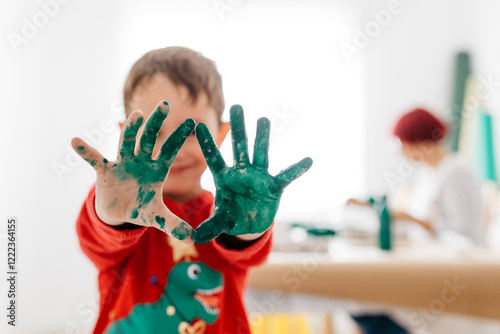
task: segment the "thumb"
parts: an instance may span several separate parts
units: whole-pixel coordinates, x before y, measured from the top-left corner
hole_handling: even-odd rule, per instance
[[[233,224],[227,219],[228,215],[221,214],[218,212],[214,211],[213,215],[203,222],[199,226],[193,233],[193,241],[198,244],[206,243],[214,239],[219,236],[219,235],[228,231],[231,229]]]

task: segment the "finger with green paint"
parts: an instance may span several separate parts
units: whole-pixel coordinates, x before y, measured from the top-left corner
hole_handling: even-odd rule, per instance
[[[226,165],[207,127],[203,124],[198,124],[196,128],[196,135],[208,165],[214,177],[216,189],[215,208],[212,216],[205,221],[194,231],[193,240],[197,243],[205,243],[224,233],[232,235],[242,235],[262,233],[270,228],[278,209],[280,199],[285,187],[308,170],[312,164],[312,158],[306,158],[282,171],[274,177],[268,173],[268,154],[270,130],[270,121],[266,118],[260,118],[257,124],[257,132],[252,163],[249,158],[247,138],[242,107],[238,105],[233,105],[230,110],[230,119],[233,151],[235,164],[231,168]]]
[[[95,207],[98,217],[106,223],[113,226],[118,226],[127,222],[142,226],[153,226],[180,240],[191,244],[193,229],[186,223],[169,211],[162,200],[162,189],[168,172],[186,138],[192,133],[195,123],[192,119],[185,120],[168,138],[162,145],[158,152],[153,152],[159,131],[170,110],[170,104],[166,101],[159,103],[143,126],[143,113],[139,111],[132,112],[128,118],[122,129],[118,154],[116,161],[109,161],[93,148],[80,138],[74,138],[71,143],[75,151],[94,168],[97,174]],[[137,143],[138,132],[141,142]]]

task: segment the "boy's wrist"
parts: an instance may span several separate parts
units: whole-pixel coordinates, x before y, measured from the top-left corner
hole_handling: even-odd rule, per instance
[[[222,234],[216,238],[216,242],[228,249],[237,250],[242,250],[251,246],[261,238],[265,232],[260,233],[241,235],[234,235]]]
[[[240,235],[233,235],[238,239],[244,241],[253,241],[258,239],[266,232],[261,232],[263,233],[256,233]]]
[[[102,221],[108,225],[116,227],[116,226],[124,224],[126,222],[119,220],[111,219],[104,214],[100,211],[97,202],[97,198],[95,198],[94,203],[94,210],[98,218]]]

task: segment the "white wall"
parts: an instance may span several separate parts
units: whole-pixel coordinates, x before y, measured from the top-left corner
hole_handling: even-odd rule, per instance
[[[1,37],[2,63],[6,67],[8,82],[2,93],[2,122],[1,137],[3,158],[1,169],[2,181],[1,232],[4,233],[6,217],[14,216],[18,218],[18,328],[7,328],[3,306],[1,328],[1,333],[49,333],[64,332],[66,326],[72,326],[72,321],[79,321],[79,327],[89,332],[89,305],[96,296],[96,279],[93,266],[88,262],[79,248],[75,230],[75,221],[87,190],[93,181],[92,172],[83,164],[75,165],[75,160],[71,160],[69,142],[72,136],[81,135],[82,130],[92,131],[99,128],[100,119],[111,118],[111,103],[116,95],[121,79],[120,74],[112,64],[120,55],[117,48],[120,40],[115,38],[118,34],[112,13],[117,4],[106,2],[91,6],[76,1],[60,6],[42,27],[15,50],[7,38],[9,32],[21,34],[24,17],[31,19],[42,10],[37,1],[3,2],[0,11],[4,17]],[[54,162],[66,165],[68,169],[60,181],[53,169]],[[0,241],[2,264],[6,259],[6,238]],[[3,295],[1,303],[5,306],[7,286],[2,278],[0,286]],[[106,134],[105,141],[117,134],[118,127],[115,121],[114,132]]]
[[[492,75],[496,82],[500,81],[499,62],[500,45],[496,41],[495,33],[500,27],[498,16],[500,5],[494,1],[445,0],[439,1],[418,1],[400,0],[401,10],[399,14],[393,16],[391,21],[361,54],[358,60],[363,63],[365,92],[364,107],[367,125],[366,140],[366,154],[368,187],[370,192],[381,193],[390,189],[383,175],[387,172],[396,172],[400,163],[396,154],[398,149],[392,144],[390,133],[398,116],[416,106],[423,106],[446,118],[450,110],[453,78],[454,55],[463,49],[471,53],[473,73],[486,77]],[[374,19],[369,12],[387,8],[388,1],[374,0],[365,2],[362,12],[364,24]],[[497,118],[496,126],[499,130],[500,92],[497,88],[492,97],[483,103]],[[497,151],[500,155],[500,136],[496,135]]]

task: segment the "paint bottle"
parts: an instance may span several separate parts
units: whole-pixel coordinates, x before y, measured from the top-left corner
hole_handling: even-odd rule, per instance
[[[378,215],[380,224],[379,233],[379,247],[383,250],[387,250],[387,251],[391,250],[392,246],[391,229],[391,216],[389,211],[387,207],[387,201],[386,196],[381,197],[383,198],[378,199],[370,198],[368,203],[372,205],[376,211]]]

